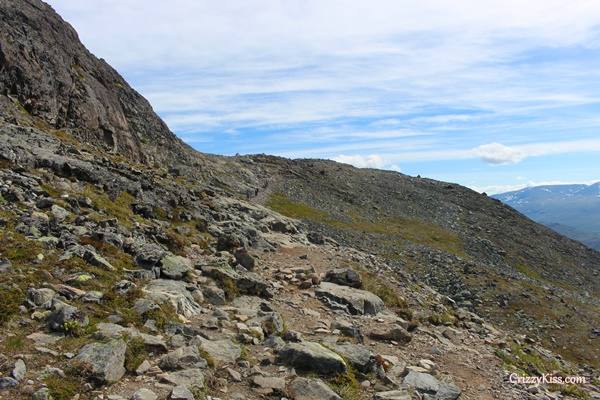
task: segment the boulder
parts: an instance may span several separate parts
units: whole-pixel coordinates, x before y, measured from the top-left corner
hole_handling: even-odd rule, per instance
[[[164,374],[158,375],[159,379],[169,384],[183,387],[189,390],[196,389],[200,389],[204,388],[204,376],[201,369],[196,368],[192,368]]]
[[[188,285],[184,282],[171,280],[157,279],[149,282],[142,290],[146,293],[146,297],[160,304],[169,303],[174,307],[178,314],[180,314],[188,318],[200,314],[202,309],[199,304],[195,301],[191,293],[187,288]]]
[[[315,293],[319,299],[326,299],[345,306],[351,314],[366,315],[364,314],[375,315],[384,310],[385,306],[383,301],[377,296],[371,292],[339,285],[328,282],[321,282],[320,286],[315,289]]]
[[[377,327],[368,334],[371,339],[381,341],[393,341],[398,342],[402,344],[406,344],[412,340],[412,336],[408,331],[398,324],[393,325],[389,326],[386,325]]]
[[[211,358],[219,364],[234,364],[241,356],[241,347],[228,339],[212,340],[205,339],[198,335],[197,337],[193,339],[192,343],[208,354]]]
[[[301,343],[289,343],[278,353],[278,361],[283,364],[291,366],[299,370],[309,372],[314,372],[318,374],[329,375],[333,375],[347,372],[347,366],[342,357],[332,351],[317,343],[313,342],[303,342]]]
[[[234,255],[235,258],[237,263],[242,266],[249,271],[253,271],[255,267],[255,259],[249,254],[247,249],[245,248],[239,248],[235,250]]]
[[[354,367],[357,371],[367,374],[376,370],[376,364],[374,355],[370,349],[364,345],[348,343],[339,344],[331,345],[330,348],[335,352],[340,355]]]
[[[52,303],[52,299],[55,297],[56,293],[54,290],[47,288],[38,288],[40,289],[32,288],[27,289],[27,302],[33,307],[45,308],[47,309],[51,308]]]
[[[393,391],[378,392],[374,394],[373,400],[411,400],[411,396],[407,391],[403,390],[391,390]]]
[[[334,284],[356,288],[362,288],[362,280],[359,274],[353,270],[349,268],[337,268],[327,272],[324,280],[327,282],[336,283]]]
[[[193,270],[192,262],[188,259],[184,257],[172,255],[168,255],[161,260],[161,274],[165,277],[169,279],[182,280],[186,275],[186,274]]]
[[[89,369],[91,381],[95,384],[100,385],[108,383],[113,383],[119,381],[125,373],[125,369],[124,365],[125,359],[125,355],[127,347],[125,342],[119,339],[110,341],[106,343],[91,343],[84,346],[80,351],[75,360]]]
[[[88,317],[81,311],[75,307],[64,303],[57,303],[55,306],[55,310],[49,315],[47,320],[49,328],[54,331],[61,331],[65,332],[78,326],[80,327],[87,326],[89,322]]]
[[[454,384],[440,381],[432,375],[425,373],[411,370],[404,379],[403,384],[418,391],[420,394],[429,395],[436,400],[455,400],[459,398],[461,394],[461,390]]]
[[[23,380],[26,374],[27,370],[26,366],[23,360],[22,359],[18,359],[15,363],[12,372],[12,376],[15,380],[19,381]]]
[[[240,294],[244,294],[257,296],[265,298],[271,298],[273,294],[270,289],[270,285],[268,281],[261,277],[261,276],[251,272],[238,272],[227,266],[203,266],[202,269],[203,274],[215,280],[223,285],[229,282],[233,283]]]
[[[320,379],[313,379],[298,377],[291,382],[289,386],[289,392],[293,400],[341,400],[343,399],[339,396]]]
[[[11,377],[0,377],[0,389],[7,389],[15,387],[18,385],[18,381],[15,379]]]

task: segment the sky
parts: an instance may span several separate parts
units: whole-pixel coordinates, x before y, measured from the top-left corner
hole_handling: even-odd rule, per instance
[[[77,30],[83,43],[97,56],[105,59],[123,75],[134,88],[144,95],[176,134],[199,151],[226,155],[265,153],[294,158],[327,158],[361,167],[386,169],[458,183],[489,194],[540,184],[600,182],[600,2],[596,0],[371,0],[367,1],[347,0],[48,0],[51,5]]]

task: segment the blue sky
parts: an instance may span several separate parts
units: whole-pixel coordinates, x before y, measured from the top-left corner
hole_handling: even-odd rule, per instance
[[[593,0],[413,1],[381,0],[360,1],[344,0],[173,0],[168,2],[143,0],[49,0],[50,4],[77,29],[84,44],[96,55],[106,59],[149,100],[175,133],[199,151],[223,154],[267,153],[296,158],[326,158],[361,166],[389,169],[458,183],[491,193],[537,184],[560,183],[591,183],[600,179],[600,2]]]

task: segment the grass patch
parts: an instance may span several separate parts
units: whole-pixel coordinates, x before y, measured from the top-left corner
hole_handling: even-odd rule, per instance
[[[346,215],[346,219],[336,219],[327,213],[300,202],[293,201],[281,193],[271,194],[265,205],[280,214],[293,218],[309,220],[318,223],[328,225],[341,230],[380,235],[384,235],[390,238],[389,243],[390,247],[402,247],[404,241],[424,245],[462,257],[466,257],[462,240],[455,234],[437,225],[415,219],[397,217],[393,218],[381,218],[374,220],[367,220],[358,213],[352,212]]]
[[[333,391],[337,393],[343,400],[360,400],[362,397],[362,389],[358,380],[352,367],[351,368],[348,363],[348,371],[344,374],[340,374],[333,378],[328,381],[329,385]]]
[[[329,215],[325,212],[313,208],[305,204],[292,201],[284,195],[280,193],[277,193],[270,196],[269,200],[267,201],[266,206],[283,215],[291,218],[312,220],[317,222],[328,220],[330,219]]]
[[[532,348],[526,348],[514,342],[510,342],[509,346],[511,351],[502,350],[500,349],[496,350],[495,355],[501,359],[506,365],[522,373],[527,374],[547,373],[561,369],[560,364],[555,360],[545,358]]]
[[[93,185],[87,185],[79,195],[90,198],[95,208],[99,210],[103,210],[107,215],[107,216],[117,218],[119,222],[131,228],[134,215],[131,206],[135,201],[135,198],[127,192],[122,192],[113,200],[105,193],[98,190]]]
[[[215,368],[216,366],[216,362],[214,358],[206,351],[199,347],[198,346],[198,350],[201,357],[206,360],[207,364],[210,368]]]
[[[373,293],[382,299],[388,307],[395,307],[403,309],[406,309],[408,306],[404,298],[399,295],[394,287],[390,285],[383,279],[376,274],[372,272],[361,269],[360,273],[363,283],[362,287],[363,289]]]
[[[21,336],[10,336],[12,337],[7,337],[2,343],[3,350],[7,352],[16,352],[24,349],[25,347],[25,341],[23,337]]]
[[[532,279],[537,280],[544,280],[544,279],[538,272],[534,270],[530,267],[524,264],[517,264],[515,267],[516,270],[526,276]]]
[[[54,400],[70,400],[80,391],[83,386],[83,383],[79,377],[68,374],[64,377],[53,375],[51,375],[45,378],[44,381],[49,390],[50,394]]]
[[[148,352],[146,351],[144,342],[140,337],[135,337],[127,340],[127,348],[125,356],[125,367],[127,371],[131,372],[135,372],[137,369],[148,356]]]
[[[0,326],[4,325],[11,320],[13,316],[19,313],[19,306],[23,303],[25,296],[23,292],[19,289],[11,289],[3,290],[0,286],[0,290],[2,293],[2,300],[0,303]]]

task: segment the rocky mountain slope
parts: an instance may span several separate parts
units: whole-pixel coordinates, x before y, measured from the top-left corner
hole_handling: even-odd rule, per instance
[[[564,235],[579,241],[595,249],[600,249],[600,182],[592,185],[551,185],[526,188],[518,191],[504,193],[493,196],[524,214],[535,221],[543,224]]]
[[[195,153],[178,141],[143,100],[114,71],[86,51],[71,28],[48,6],[36,0],[1,0],[0,11],[0,211],[0,398],[65,399],[286,399],[306,400],[329,399],[540,399],[598,397],[598,278],[599,254],[526,219],[508,207],[459,186],[316,160],[287,160],[268,156],[220,157]],[[585,384],[515,384],[509,377],[546,374],[553,377],[584,376]],[[79,83],[70,69],[73,61],[86,67]]]

